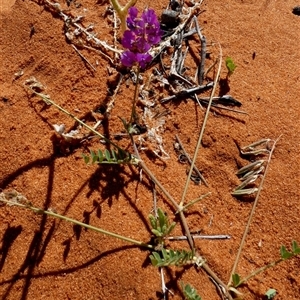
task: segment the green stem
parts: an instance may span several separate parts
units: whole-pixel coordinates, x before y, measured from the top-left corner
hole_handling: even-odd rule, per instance
[[[282,259],[282,258],[278,260],[268,264],[267,265],[256,270],[246,277],[240,280],[240,282],[234,287],[236,288],[240,286],[246,282],[253,277],[261,273],[270,268],[275,266],[286,259]]]
[[[103,234],[109,236],[125,241],[138,246],[147,248],[153,250],[154,248],[153,246],[124,236],[96,227],[93,226],[62,215],[56,213],[52,211],[46,210],[41,209],[28,204],[24,204],[1,199],[0,201],[10,205],[18,206],[19,207],[29,209],[36,213],[41,214],[45,214],[62,220],[67,221],[80,226]]]

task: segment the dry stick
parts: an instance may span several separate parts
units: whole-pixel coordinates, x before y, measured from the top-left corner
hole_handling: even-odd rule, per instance
[[[117,21],[116,12],[114,9],[113,13],[114,23],[114,46],[116,49],[117,39]],[[117,60],[117,57],[118,59],[116,52],[114,55],[115,60]]]
[[[49,105],[52,105],[62,112],[66,114],[68,116],[72,118],[77,122],[89,130],[93,133],[112,145],[118,149],[120,149],[120,147],[116,144],[97,131],[92,127],[88,125],[84,122],[79,119],[74,115],[57,104],[52,100],[51,100],[49,96],[39,93],[35,91],[30,87],[28,88],[36,95],[37,95],[42,98],[45,103]],[[136,163],[137,163],[136,159],[135,162]]]
[[[206,84],[205,85],[193,87],[189,89],[178,91],[180,92],[175,93],[175,94],[168,97],[164,98],[160,100],[160,103],[164,103],[168,101],[170,101],[177,98],[188,96],[194,94],[198,92],[201,92],[208,89],[212,88],[214,84],[213,82],[210,82]]]
[[[200,147],[205,128],[210,110],[212,104],[213,98],[217,85],[218,79],[220,75],[222,60],[222,49],[219,43],[220,54],[219,55],[219,64],[217,74],[214,83],[213,87],[208,104],[205,116],[201,130],[198,140],[195,152],[191,166],[186,183],[184,189],[184,190],[181,201],[179,205],[181,207],[182,207],[185,199],[190,180],[197,157],[198,151]]]
[[[238,264],[242,249],[244,245],[246,237],[248,233],[249,229],[258,201],[263,185],[269,166],[271,160],[272,154],[275,148],[276,143],[277,143],[281,136],[281,134],[274,142],[274,143],[269,154],[269,155],[265,171],[259,186],[258,189],[257,193],[251,212],[242,238],[238,252],[231,272],[229,281],[227,287],[229,287],[232,283],[232,275],[235,273],[237,265]]]
[[[191,166],[192,162],[183,145],[178,135],[176,134],[175,136],[181,148],[184,153],[184,154],[188,160]],[[200,172],[196,166],[194,166],[194,169],[197,174],[207,187],[208,187],[208,185],[205,179]]]
[[[187,238],[187,239],[192,250],[195,248],[193,239],[190,233],[190,231],[186,221],[186,219],[182,211],[182,207],[178,205],[174,199],[162,185],[147,167],[141,159],[139,162],[139,164],[141,167],[147,174],[151,179],[162,191],[172,203],[177,210],[180,211],[180,218],[186,234]],[[219,285],[226,291],[225,293],[226,297],[230,300],[232,300],[232,297],[228,294],[226,286],[216,274],[211,270],[209,266],[205,263],[203,258],[199,256],[200,257],[202,262],[201,266],[214,281]]]
[[[193,239],[214,239],[212,240],[219,239],[229,239],[232,237],[228,235],[192,235]],[[185,236],[175,236],[173,237],[167,237],[164,239],[169,240],[185,240],[188,238]]]
[[[222,49],[219,43],[220,54],[219,55],[219,64],[217,74],[215,79],[214,84],[210,97],[206,113],[201,130],[198,141],[193,159],[189,173],[187,179],[181,201],[179,205],[180,210],[179,211],[180,218],[185,221],[183,223],[189,243],[192,249],[194,249],[194,242],[192,238],[188,227],[186,223],[184,214],[182,210],[183,205],[192,173],[200,146],[204,131],[205,127],[208,117],[213,98],[216,88],[221,69],[222,59]],[[216,283],[222,287],[222,290],[227,298],[227,299],[231,300],[232,298],[228,291],[227,287],[222,281],[210,268],[206,263],[202,263],[202,268],[213,278]],[[178,207],[177,203],[175,207]]]
[[[84,55],[79,52],[75,45],[72,44],[73,49],[77,52],[80,57],[90,66],[93,70],[94,71],[96,72],[96,68],[92,65]]]
[[[199,27],[198,21],[196,16],[193,17],[193,18],[196,28],[201,44],[201,57],[200,68],[198,71],[198,84],[201,85],[202,85],[204,77],[204,71],[205,73],[204,67],[205,69],[206,50],[206,39],[204,35],[203,36]]]
[[[114,61],[106,54],[100,50],[98,49],[96,49],[92,47],[84,45],[81,46],[83,47],[90,50],[100,54],[100,55],[104,57],[113,65],[114,63]]]
[[[122,81],[123,77],[123,75],[121,74],[117,85],[114,91],[114,93],[107,105],[107,108],[105,113],[107,117],[109,117],[114,106],[116,96],[119,91]]]
[[[102,41],[97,38],[87,30],[83,27],[75,22],[72,22],[72,23],[76,28],[82,32],[87,36],[88,40],[93,40],[96,45],[100,45],[106,49],[116,53],[119,53],[119,55],[122,51],[118,49],[116,49],[110,46],[104,41]],[[71,17],[64,13],[62,9],[61,8],[59,3],[53,3],[48,0],[45,0],[45,4],[46,3],[56,11],[63,20],[65,23],[70,20],[72,21]]]

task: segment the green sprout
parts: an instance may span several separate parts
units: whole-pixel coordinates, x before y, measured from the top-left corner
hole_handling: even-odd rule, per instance
[[[230,77],[233,73],[236,68],[237,67],[232,59],[233,58],[227,57],[225,61],[228,72],[227,77]]]
[[[201,298],[198,294],[196,289],[192,286],[189,284],[184,284],[182,281],[181,284],[181,288],[182,286],[184,296],[186,300],[201,300]]]
[[[171,233],[171,232],[174,228],[176,224],[175,222],[170,223],[166,214],[159,208],[157,210],[157,217],[154,216],[150,214],[149,217],[150,222],[152,227],[152,232],[157,238],[157,242],[162,245],[163,245],[164,241],[164,238]]]

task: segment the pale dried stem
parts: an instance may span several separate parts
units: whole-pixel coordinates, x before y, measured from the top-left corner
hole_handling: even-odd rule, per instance
[[[262,177],[262,179],[258,188],[258,189],[252,209],[246,226],[244,232],[240,245],[234,264],[231,272],[227,287],[229,287],[232,283],[232,275],[235,274],[236,270],[240,257],[249,229],[252,220],[258,201],[261,192],[263,187],[264,182],[270,163],[273,152],[275,148],[276,143],[277,143],[281,136],[281,134],[274,142],[270,151],[265,171]]]
[[[186,195],[188,188],[190,180],[197,157],[200,147],[201,143],[204,132],[208,118],[213,99],[214,93],[215,93],[221,70],[222,60],[222,49],[220,43],[219,46],[219,52],[220,50],[219,57],[219,64],[217,74],[214,81],[213,89],[212,89],[210,97],[207,108],[202,127],[199,136],[196,148],[189,173],[186,182],[182,196],[181,201],[179,205],[182,207],[185,200]]]

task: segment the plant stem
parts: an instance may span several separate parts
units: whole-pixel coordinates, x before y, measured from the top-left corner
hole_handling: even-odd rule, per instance
[[[1,199],[1,202],[3,202],[7,204],[13,206],[11,205],[17,206],[23,208],[29,209],[36,213],[41,214],[45,214],[62,220],[67,221],[80,226],[103,234],[109,236],[125,241],[138,246],[147,248],[151,250],[155,249],[154,248],[153,246],[124,236],[96,227],[93,226],[62,215],[56,213],[52,211],[46,210],[41,209],[28,204],[24,204]]]
[[[199,136],[197,144],[193,158],[189,172],[184,189],[181,200],[180,205],[181,206],[183,205],[186,195],[190,180],[194,167],[200,147],[202,139],[206,125],[214,95],[216,90],[217,84],[220,74],[222,62],[222,49],[219,43],[220,54],[219,55],[219,64],[217,74],[214,81],[214,85],[212,90],[211,93],[206,112],[201,130]]]
[[[256,270],[246,277],[240,280],[240,282],[234,287],[236,288],[238,287],[249,280],[250,279],[255,276],[270,268],[275,266],[281,262],[286,260],[284,259],[280,258],[282,259],[278,259],[278,260],[268,264],[267,265]]]
[[[96,135],[103,139],[108,143],[109,143],[118,149],[122,150],[119,146],[107,138],[97,131],[92,127],[88,125],[79,119],[74,115],[62,107],[57,104],[51,99],[47,96],[43,94],[37,92],[30,88],[31,91],[35,94],[42,98],[45,103],[49,105],[50,104],[57,108],[59,110],[75,120],[77,122],[90,131]]]
[[[139,77],[140,71],[140,67],[138,64],[136,75],[136,83],[134,92],[134,96],[132,104],[131,116],[130,118],[129,125],[131,126],[133,122],[137,119],[136,108],[136,104],[138,95]]]
[[[118,1],[119,0],[110,0],[111,3],[113,7],[117,13],[119,18],[120,18],[121,24],[121,31],[122,35],[125,31],[126,29],[126,19],[128,11],[129,8],[135,5],[135,4],[137,0],[130,0],[123,8]]]
[[[281,134],[274,142],[274,143],[269,154],[269,155],[265,171],[262,177],[262,179],[258,188],[257,194],[251,211],[246,227],[244,231],[243,235],[238,252],[232,269],[228,283],[228,288],[232,283],[232,275],[235,273],[239,260],[249,229],[258,201],[266,176],[270,163],[273,152],[275,148],[276,143],[277,143],[281,136]]]
[[[181,206],[177,204],[175,200],[174,199],[156,178],[148,168],[142,160],[141,159],[139,163],[141,167],[147,174],[151,179],[162,191],[171,202],[179,213],[180,219],[186,235],[188,241],[191,249],[193,250],[195,249],[194,244],[193,238],[192,237],[185,217]],[[201,266],[207,273],[210,276],[214,279],[214,281],[224,289],[224,293],[227,297],[230,300],[232,300],[232,298],[228,292],[225,283],[223,283],[221,279],[212,271],[208,265],[204,262]],[[204,261],[203,257],[200,259]],[[198,253],[195,254],[199,256],[200,257]]]

